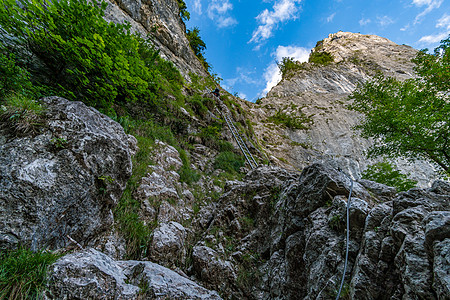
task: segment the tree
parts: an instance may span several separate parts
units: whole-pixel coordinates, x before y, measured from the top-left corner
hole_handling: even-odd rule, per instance
[[[182,0],[177,0],[180,14],[180,18],[181,17],[183,21],[189,21],[190,17],[190,14],[187,9],[186,3]]]
[[[450,153],[449,144],[450,122],[450,70],[449,55],[450,37],[442,41],[440,47],[436,48],[433,54],[428,54],[426,49],[419,52],[413,61],[416,65],[415,70],[418,77],[402,81],[381,75],[359,86],[349,97],[354,101],[349,107],[365,115],[355,129],[360,130],[362,136],[368,138],[374,138],[375,143],[369,150],[369,157],[380,156],[398,157],[402,156],[411,160],[421,158],[437,164],[446,172],[450,173]]]
[[[200,35],[200,31],[198,27],[194,27],[193,29],[188,29],[186,33],[191,48],[206,70],[210,70],[210,66],[207,62],[204,56],[204,52],[206,48],[206,46],[205,42],[201,39]]]

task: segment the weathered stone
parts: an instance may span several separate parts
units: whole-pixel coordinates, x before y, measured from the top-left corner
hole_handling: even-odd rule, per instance
[[[195,246],[193,249],[192,260],[193,258],[193,266],[196,273],[202,280],[209,283],[219,287],[221,289],[228,284],[235,281],[237,277],[233,268],[232,264],[228,261],[224,261],[216,251],[206,246]]]
[[[431,213],[427,215],[423,222],[425,225],[425,241],[428,245],[432,245],[433,241],[441,241],[445,239],[450,237],[450,211],[437,211]]]
[[[150,257],[156,262],[169,267],[175,265],[175,263],[183,264],[185,259],[186,251],[185,247],[186,233],[186,229],[180,224],[176,222],[172,222],[168,223],[161,223],[154,231],[152,241],[150,247]]]
[[[448,299],[450,292],[450,238],[446,238],[446,239],[440,242],[435,242],[433,249],[434,258],[433,271],[433,287],[436,292],[438,299]]]
[[[48,290],[45,295],[46,299],[169,299],[222,299],[216,292],[208,290],[168,269],[151,262],[127,261],[115,261],[104,254],[93,249],[88,249],[83,251],[67,255],[61,258],[50,267]]]
[[[395,188],[394,187],[390,187],[386,185],[372,181],[363,179],[358,179],[357,181],[361,184],[368,190],[376,195],[377,199],[378,197],[382,202],[387,201],[393,200],[397,192]]]
[[[63,247],[71,243],[68,236],[84,246],[110,228],[113,223],[112,209],[117,203],[131,174],[131,154],[136,148],[135,140],[127,136],[120,125],[106,116],[80,102],[73,102],[57,97],[50,97],[42,100],[47,108],[46,115],[48,125],[40,135],[17,138],[8,137],[5,143],[0,145],[0,227],[0,247],[12,247],[20,243],[29,246],[33,249],[48,248],[55,249]]]
[[[113,260],[104,254],[93,249],[89,249],[84,251],[67,255],[61,258],[50,267],[49,274],[49,280],[47,298],[50,299],[136,299],[139,293],[140,289],[136,286],[127,283],[127,277],[122,268]]]

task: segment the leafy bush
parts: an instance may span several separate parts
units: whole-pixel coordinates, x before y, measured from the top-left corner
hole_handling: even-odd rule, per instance
[[[177,0],[180,13],[180,17],[185,21],[188,21],[190,18],[190,14],[187,10],[187,8],[186,3],[182,0]]]
[[[46,2],[42,0],[4,0],[0,10],[0,25],[3,29],[0,35],[2,39],[1,48],[14,53],[16,61],[31,74],[31,78],[34,83],[67,98],[81,100],[90,105],[106,109],[116,102],[143,101],[152,103],[154,107],[161,107],[157,94],[167,85],[180,84],[181,77],[172,64],[161,59],[158,53],[145,41],[130,32],[131,25],[109,23],[103,19],[107,3],[103,2],[83,0],[67,0]]]
[[[295,71],[299,70],[304,69],[304,68],[303,64],[297,63],[299,62],[294,61],[294,59],[290,57],[283,57],[281,62],[277,62],[277,65],[283,78],[287,78],[292,76],[293,74],[294,76]]]
[[[240,168],[244,166],[244,159],[240,156],[234,153],[235,152],[226,151],[225,152],[221,152],[215,159],[214,163],[214,167],[217,169],[221,169],[227,172],[231,173],[235,173],[239,172]]]
[[[399,192],[408,190],[416,186],[417,181],[412,180],[408,179],[408,175],[403,174],[399,171],[394,169],[390,163],[386,162],[380,162],[369,166],[362,174],[362,178],[370,180],[390,186],[395,187]]]
[[[33,89],[32,85],[30,81],[28,72],[24,69],[16,65],[15,58],[13,54],[5,55],[0,53],[0,102],[8,95],[19,93],[19,94],[23,94],[28,93]]]
[[[307,116],[303,113],[299,112],[299,114],[288,114],[284,112],[280,109],[273,115],[268,118],[268,121],[275,123],[275,124],[284,126],[291,129],[300,129],[305,130],[309,129],[309,126],[314,122],[311,118]]]
[[[450,156],[449,147],[450,125],[450,104],[448,96],[450,91],[450,36],[445,40],[441,41],[441,45],[435,49],[434,54],[429,54],[424,51],[420,51],[413,60],[417,77],[401,81],[395,78],[379,75],[372,80],[358,86],[349,97],[354,102],[348,107],[365,115],[355,127],[364,138],[372,138],[375,142],[368,152],[369,156],[403,157],[410,160],[425,159],[434,164],[438,165],[446,174],[450,174]]]
[[[325,51],[320,51],[322,52],[317,51],[313,51],[310,55],[308,62],[320,65],[327,65],[332,62],[334,61],[334,60],[331,54]]]
[[[178,173],[180,176],[180,180],[181,182],[185,182],[188,184],[190,184],[199,180],[201,175],[190,167],[190,166],[183,165],[178,172]]]
[[[210,66],[207,62],[204,56],[204,50],[206,49],[206,45],[204,41],[201,39],[200,35],[200,31],[198,27],[194,27],[193,29],[188,29],[186,32],[187,38],[190,44],[191,49],[195,52],[194,53],[200,61],[206,70],[210,70]]]
[[[0,109],[0,126],[6,128],[14,134],[19,135],[32,134],[37,132],[38,128],[46,123],[43,117],[44,108],[38,103],[28,96],[17,94],[9,94],[4,101]]]
[[[45,289],[47,282],[47,274],[48,266],[55,262],[59,257],[59,255],[49,252],[40,251],[34,252],[24,248],[19,248],[16,250],[5,250],[0,253],[0,299],[40,299]]]
[[[187,102],[194,112],[200,116],[203,117],[205,116],[208,110],[204,103],[206,102],[204,100],[200,95],[196,94],[194,96],[190,97],[187,101]]]

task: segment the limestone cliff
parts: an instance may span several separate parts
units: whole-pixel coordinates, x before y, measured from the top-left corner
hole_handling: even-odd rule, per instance
[[[313,162],[331,162],[337,167],[344,169],[355,178],[359,178],[361,171],[376,161],[366,159],[365,152],[373,142],[360,137],[352,129],[362,115],[346,108],[349,103],[348,95],[362,82],[370,79],[378,72],[401,79],[410,78],[414,76],[412,59],[418,51],[406,45],[398,45],[382,37],[345,32],[338,32],[319,42],[313,51],[326,52],[332,55],[334,62],[327,65],[304,63],[301,69],[287,76],[262,99],[260,105],[248,107],[252,113],[256,134],[275,163],[300,169]],[[411,164],[401,160],[396,160],[392,162],[406,173],[411,173],[413,178],[419,181],[419,186],[429,186],[435,175],[433,166],[422,161]],[[295,114],[300,110],[314,122],[308,125],[309,129],[294,130],[277,126],[268,119],[278,111],[288,114]]]

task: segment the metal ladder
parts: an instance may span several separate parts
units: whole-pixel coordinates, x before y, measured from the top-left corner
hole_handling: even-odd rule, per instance
[[[228,109],[223,103],[221,106],[225,113],[223,113],[217,108],[216,107],[217,110],[225,121],[233,136],[237,144],[244,155],[247,161],[251,168],[252,169],[257,168],[258,164],[249,150],[242,138],[242,137],[237,129],[234,125],[232,119],[232,118]]]

